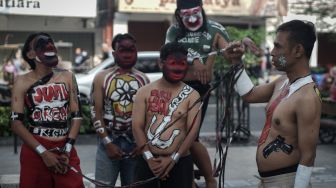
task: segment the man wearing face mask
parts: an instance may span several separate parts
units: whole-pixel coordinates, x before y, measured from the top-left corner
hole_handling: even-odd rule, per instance
[[[163,77],[158,80],[139,89],[134,104],[132,120],[132,126],[134,137],[139,148],[143,148],[142,152],[143,158],[139,160],[137,168],[137,181],[146,180],[155,176],[159,179],[137,187],[151,188],[155,188],[159,187],[164,188],[191,188],[193,180],[193,164],[190,152],[190,148],[197,135],[200,123],[200,113],[199,115],[200,102],[196,102],[200,97],[196,90],[182,82],[187,70],[187,51],[180,43],[173,42],[163,45],[160,52],[160,61],[159,65],[163,73]]]
[[[188,52],[188,70],[184,79],[184,82],[199,92],[200,96],[204,96],[210,88],[209,82],[212,80],[213,68],[215,60],[215,55],[208,56],[209,53],[214,51],[223,49],[229,45],[229,37],[224,27],[218,23],[207,19],[202,4],[202,0],[177,0],[177,7],[175,11],[175,18],[177,23],[172,25],[167,31],[166,36],[166,42],[177,41],[187,48]],[[191,152],[195,163],[205,178],[207,187],[212,188],[216,187],[216,182],[212,174],[212,170],[210,158],[205,147],[199,141],[197,136],[197,138],[191,149]],[[201,125],[202,125],[207,109],[209,99],[209,95],[203,98]],[[257,50],[254,44],[250,39],[246,38],[243,41],[249,48],[255,48],[251,50]],[[231,54],[224,52],[224,56],[228,59],[232,57],[231,55],[241,57],[243,53]]]
[[[35,33],[28,36],[22,50],[22,55],[24,59],[30,65],[31,71],[16,78],[13,89],[11,109],[11,127],[14,133],[18,135],[24,142],[21,149],[20,158],[21,169],[20,174],[20,188],[47,187],[59,187],[80,188],[84,187],[81,176],[77,174],[72,170],[68,169],[68,164],[80,172],[80,162],[75,149],[73,146],[79,130],[80,124],[82,118],[79,105],[77,84],[74,76],[71,72],[53,69],[58,63],[57,50],[51,37],[45,33]],[[23,125],[26,110],[27,128]],[[68,128],[68,119],[71,119],[71,126]]]
[[[136,146],[133,137],[131,124],[132,122],[132,113],[134,98],[138,89],[143,86],[149,83],[149,80],[145,74],[135,69],[134,66],[137,61],[137,54],[136,41],[132,35],[127,34],[119,34],[115,36],[112,42],[113,55],[115,60],[116,65],[111,68],[104,70],[96,75],[92,85],[91,94],[91,104],[93,125],[96,130],[99,140],[96,156],[96,162],[95,179],[108,184],[114,185],[120,172],[121,184],[126,186],[134,182],[136,158],[131,157]]]

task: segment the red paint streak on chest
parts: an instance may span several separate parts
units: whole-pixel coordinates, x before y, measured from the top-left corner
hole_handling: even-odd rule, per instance
[[[169,102],[171,98],[171,92],[164,91],[160,91],[156,89],[155,89],[151,91],[150,96],[148,102],[148,107],[147,111],[164,115],[167,115],[168,113],[168,108]]]

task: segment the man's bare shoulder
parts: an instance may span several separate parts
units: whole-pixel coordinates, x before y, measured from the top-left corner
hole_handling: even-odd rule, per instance
[[[96,81],[100,81],[104,80],[105,76],[110,73],[116,70],[116,67],[113,67],[106,69],[98,72],[95,76],[94,80]]]
[[[310,83],[308,84],[307,84],[297,91],[297,100],[299,104],[303,104],[312,103],[317,104],[321,103],[321,97],[318,89],[316,88],[315,83]]]
[[[61,78],[70,79],[73,77],[73,73],[67,70],[63,69],[58,69],[54,70],[54,73],[57,78]]]
[[[192,88],[191,87],[192,91],[189,96],[188,99],[192,102],[197,100],[201,97],[198,91]],[[187,84],[183,83],[185,84],[181,87],[185,87]]]
[[[286,75],[282,75],[280,76],[272,82],[270,82],[276,85],[274,86],[282,86],[288,78]]]
[[[158,80],[153,82],[152,82],[143,86],[138,89],[137,94],[142,93],[150,93],[148,92],[154,89],[158,88]]]
[[[31,85],[37,81],[34,77],[32,72],[28,72],[28,73],[22,75],[18,75],[15,79],[14,84],[14,90],[15,92],[20,91],[26,91]]]

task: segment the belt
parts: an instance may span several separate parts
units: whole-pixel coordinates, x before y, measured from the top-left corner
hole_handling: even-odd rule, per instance
[[[68,128],[63,128],[59,129],[51,128],[33,127],[29,127],[29,132],[35,135],[41,136],[52,137],[59,137],[66,136],[68,132]]]
[[[274,170],[270,171],[264,172],[259,171],[259,175],[262,177],[267,177],[279,175],[289,173],[296,172],[298,167],[298,164],[295,164],[287,167]]]

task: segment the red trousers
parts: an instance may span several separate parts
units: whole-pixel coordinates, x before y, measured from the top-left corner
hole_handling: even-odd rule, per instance
[[[30,148],[25,144],[23,144],[21,149],[20,158],[21,169],[20,174],[20,188],[84,188],[82,176],[69,169],[66,174],[56,174],[52,172],[47,168],[42,159],[35,151]],[[57,147],[63,147],[66,141],[50,141],[42,138],[38,136],[33,136],[48,150]],[[69,165],[80,171],[80,161],[78,157],[77,153],[74,146],[70,154]]]

